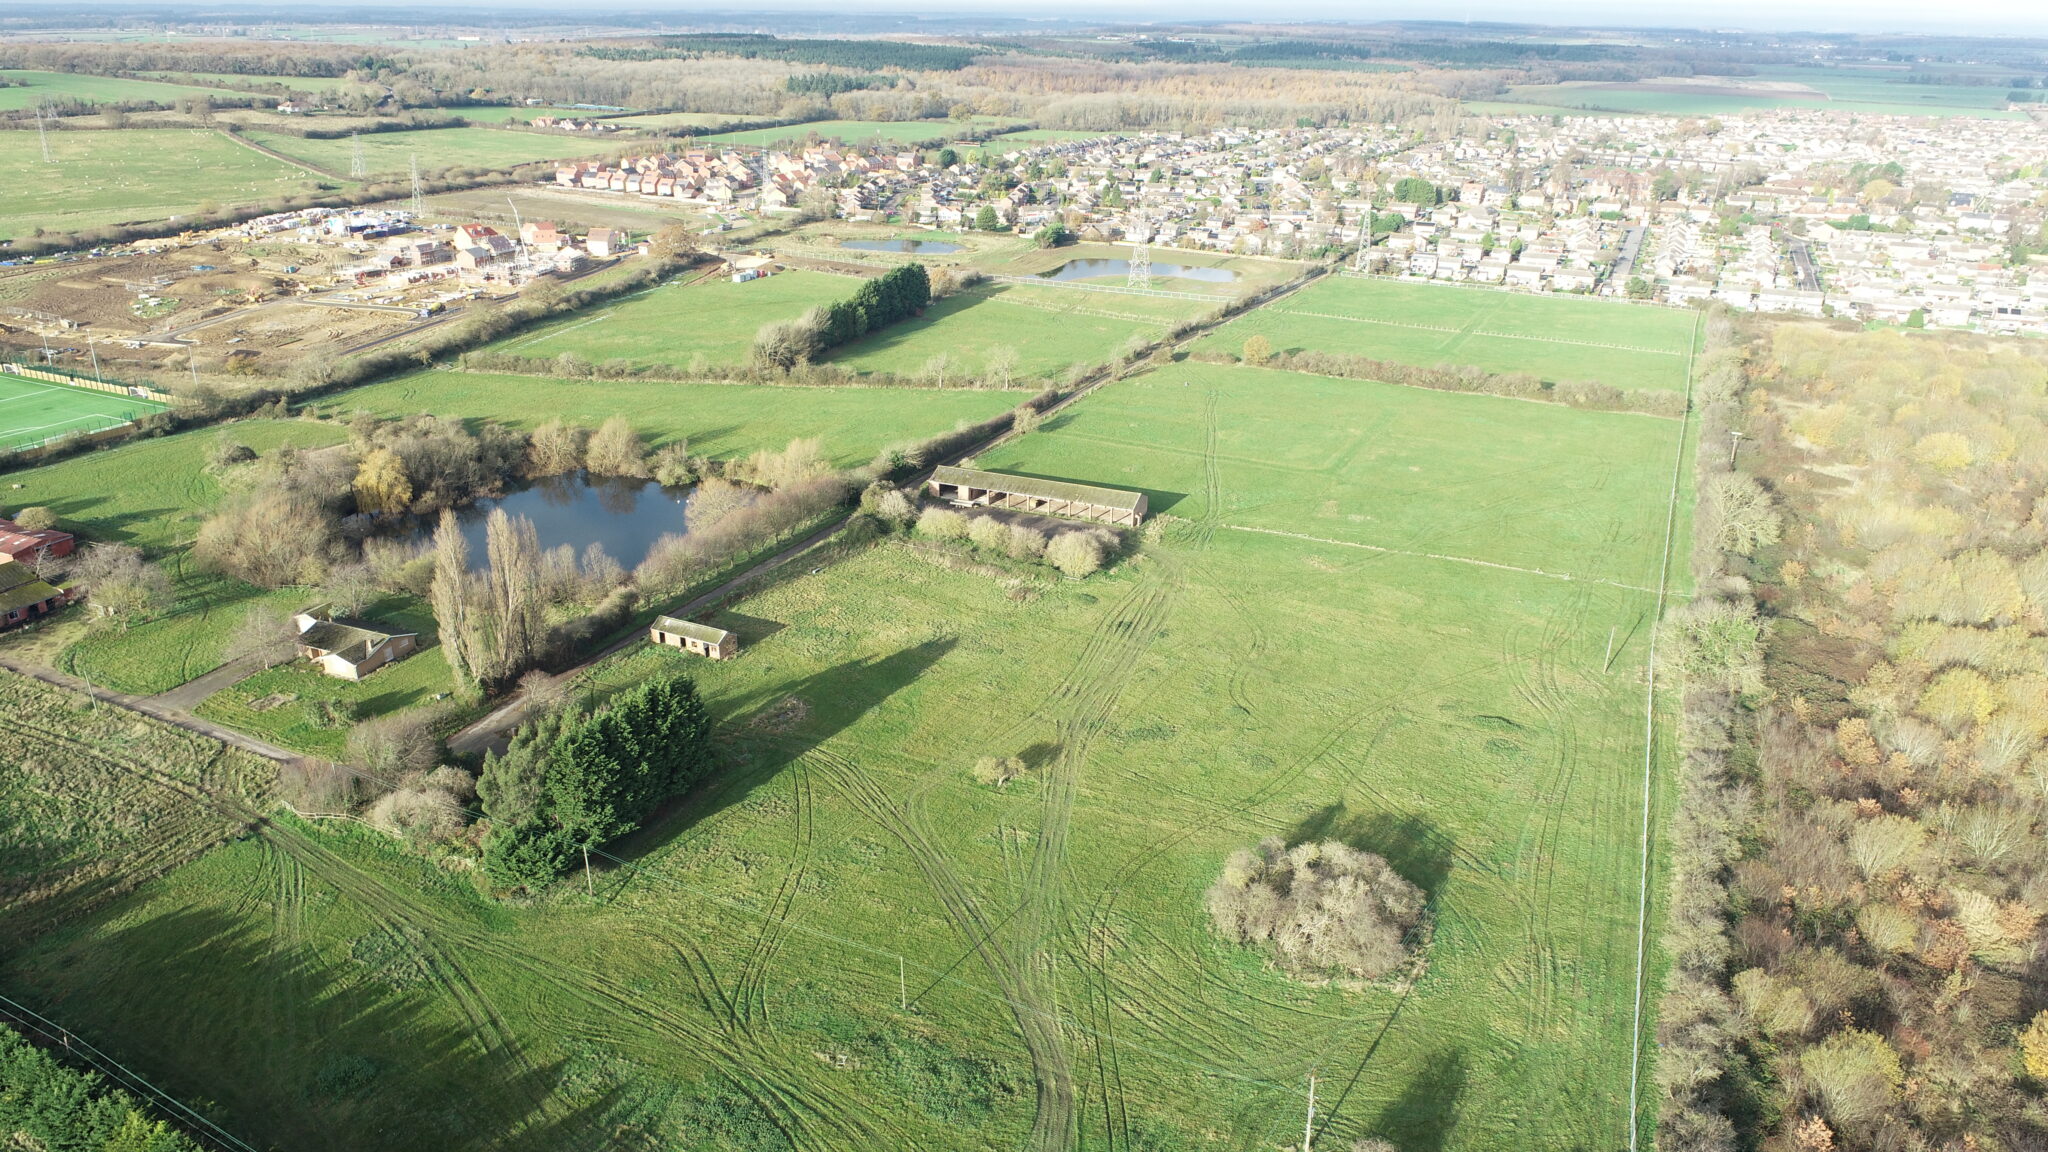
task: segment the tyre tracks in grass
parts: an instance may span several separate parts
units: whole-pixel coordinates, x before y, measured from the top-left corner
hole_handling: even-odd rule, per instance
[[[801,757],[790,763],[789,775],[793,796],[792,843],[788,866],[766,910],[753,946],[739,971],[731,999],[735,1019],[739,1026],[750,1031],[768,1026],[766,975],[788,935],[794,908],[812,860],[814,833],[814,808],[809,768]]]
[[[593,1043],[623,1048],[622,1036],[638,1033],[653,1040],[638,1046],[647,1062],[673,1061],[678,1040],[685,1051],[712,1057],[740,1092],[754,1102],[796,1148],[826,1150],[859,1145],[878,1133],[861,1115],[865,1107],[842,1093],[823,1100],[801,1087],[807,1071],[779,1053],[735,1039],[735,1032],[697,1024],[601,974],[555,962],[429,911],[289,825],[272,820],[239,798],[225,797],[141,763],[56,732],[40,732],[41,737],[95,752],[126,771],[192,802],[192,807],[234,817],[255,830],[283,868],[288,863],[360,909],[377,926],[414,950],[438,995],[453,1005],[482,1051],[522,1073],[516,1077],[531,1122],[557,1119],[563,1109],[545,1089],[546,1077],[528,1056],[513,1030],[468,969],[454,958],[455,950],[497,963],[541,981],[585,1010],[583,1015],[564,1024],[564,1032],[584,1032]],[[687,973],[698,982],[709,969],[701,963]],[[592,1031],[590,1025],[601,1018],[607,1029]],[[812,1136],[814,1128],[833,1137]]]

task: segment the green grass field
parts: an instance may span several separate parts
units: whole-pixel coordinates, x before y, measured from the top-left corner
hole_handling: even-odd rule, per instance
[[[0,373],[0,449],[30,448],[78,432],[92,432],[120,426],[167,408],[165,403]]]
[[[146,101],[167,104],[200,96],[234,96],[243,94],[222,89],[124,78],[58,72],[0,69],[0,77],[23,82],[21,86],[0,87],[0,110],[31,109],[42,103],[55,103],[75,100],[97,103],[137,102]]]
[[[997,349],[1008,348],[1016,354],[1016,377],[1059,378],[1071,365],[1096,363],[1113,357],[1134,337],[1157,339],[1179,320],[1189,318],[1214,305],[1167,298],[1090,293],[1055,287],[999,285],[992,289],[978,289],[941,300],[920,317],[894,325],[835,351],[827,361],[863,371],[881,371],[910,376],[924,375],[934,356],[945,355],[955,375],[984,373]]]
[[[885,143],[900,145],[915,145],[950,141],[969,131],[1004,125],[1023,125],[1023,121],[999,117],[975,116],[964,120],[870,121],[829,120],[780,127],[721,133],[705,139],[711,142],[765,146],[784,141],[802,141],[814,135],[821,139],[833,139],[849,144]]]
[[[0,169],[18,176],[0,183],[0,239],[31,235],[37,227],[56,232],[125,222],[153,220],[191,212],[207,203],[225,206],[292,195],[310,190],[311,180],[305,171],[241,146],[215,130],[124,129],[51,133],[48,139],[54,162],[46,164],[35,132],[0,132]],[[37,180],[19,179],[19,174],[37,174]]]
[[[848,298],[859,287],[859,279],[816,272],[794,271],[740,284],[719,277],[688,285],[677,281],[526,331],[491,346],[490,350],[530,357],[553,357],[567,352],[595,363],[620,358],[636,364],[685,366],[698,354],[717,364],[734,364],[746,361],[758,330],[768,323],[797,319],[813,306]]]
[[[166,616],[120,631],[103,631],[73,636],[58,662],[66,669],[105,687],[146,694],[167,690],[218,665],[228,634],[250,607],[266,596],[281,597],[279,604],[304,597],[302,593],[269,593],[200,571],[185,562],[185,552],[200,523],[226,492],[219,472],[207,465],[217,432],[198,430],[174,436],[137,441],[5,475],[10,506],[46,505],[58,513],[63,527],[80,533],[88,540],[136,544],[172,574],[179,600]],[[227,434],[263,454],[287,443],[310,448],[346,440],[344,428],[301,421],[245,421],[229,426]]]
[[[370,177],[389,177],[407,173],[412,160],[416,155],[423,173],[455,168],[503,169],[538,160],[599,156],[617,151],[607,142],[562,135],[510,131],[490,128],[446,128],[364,134],[358,136]],[[276,151],[338,175],[350,172],[354,144],[350,138],[306,139],[281,133],[249,130],[248,138]]]
[[[218,1119],[251,1143],[306,1149],[618,1148],[1271,1149],[1296,1139],[1307,1074],[1318,1074],[1319,1147],[1380,1135],[1407,1149],[1612,1148],[1625,1144],[1644,771],[1643,666],[1654,594],[1623,586],[1656,579],[1679,423],[1254,370],[1181,365],[1109,387],[983,464],[1147,489],[1176,518],[1158,545],[1107,576],[1011,589],[888,543],[736,603],[720,620],[748,642],[742,659],[712,665],[643,646],[592,674],[599,691],[675,666],[696,672],[724,728],[717,783],[621,852],[635,862],[529,906],[485,905],[460,877],[348,827],[277,821],[8,956],[0,988],[52,1011],[178,1096],[216,1101]],[[1407,993],[1303,987],[1209,935],[1200,897],[1228,852],[1267,835],[1338,837],[1382,853],[1431,893],[1437,924],[1428,973]],[[1015,753],[1034,770],[1002,792],[970,782],[974,758]]]
[[[1903,72],[1794,67],[1758,70],[1756,76],[1729,78],[1728,85],[1739,88],[1747,81],[1787,81],[1808,86],[1814,92],[1776,91],[1765,89],[1686,91],[1685,86],[1644,83],[1569,83],[1512,87],[1506,102],[1482,101],[1473,106],[1476,111],[1494,112],[1501,106],[1538,106],[1561,111],[1588,110],[1675,116],[1732,115],[1771,109],[1803,109],[1883,115],[1957,116],[1994,119],[2024,119],[2025,113],[2006,111],[2005,87],[1908,83]]]
[[[1097,139],[1110,133],[1067,130],[1028,129],[1000,134],[986,142],[991,146],[999,146],[1004,144],[1058,142]]]
[[[340,415],[359,410],[391,416],[428,412],[447,417],[492,418],[527,429],[556,417],[594,427],[613,414],[624,414],[652,445],[685,438],[694,454],[728,458],[782,446],[795,437],[821,437],[826,454],[840,467],[866,462],[882,447],[947,432],[961,421],[980,422],[1017,405],[1017,394],[991,391],[740,385],[654,381],[568,380],[471,372],[427,371],[338,394],[324,403]]]
[[[1445,285],[1331,275],[1282,300],[1233,320],[1203,340],[1198,347],[1236,353],[1253,333],[1264,334],[1276,351],[1308,349],[1351,354],[1426,367],[1470,364],[1495,372],[1527,372],[1548,380],[1595,380],[1621,388],[1683,389],[1697,314],[1691,311],[1576,297],[1548,296]]]

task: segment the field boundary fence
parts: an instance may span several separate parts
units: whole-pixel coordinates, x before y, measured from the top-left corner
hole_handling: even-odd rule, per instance
[[[0,371],[11,375],[133,398],[139,398],[167,405],[178,403],[179,399],[171,395],[143,385],[132,385],[106,381],[69,373],[52,367],[35,367],[18,363],[0,363]]]
[[[10,998],[0,995],[0,1021],[10,1025],[47,1053],[60,1054],[63,1062],[86,1065],[112,1083],[158,1109],[184,1133],[203,1146],[221,1152],[258,1152],[253,1146],[230,1133],[199,1112],[131,1070],[74,1033]]]

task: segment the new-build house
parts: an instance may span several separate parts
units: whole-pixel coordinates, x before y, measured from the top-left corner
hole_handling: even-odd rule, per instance
[[[367,622],[334,616],[324,605],[294,615],[293,622],[298,631],[297,648],[299,655],[312,661],[327,675],[356,682],[375,670],[412,654],[418,647],[418,633],[387,631]]]
[[[1146,493],[1060,481],[1008,475],[954,466],[941,466],[934,469],[927,488],[931,497],[965,507],[990,507],[1040,514],[1078,518],[1133,527],[1141,524],[1148,510]]]
[[[739,645],[738,638],[729,631],[664,615],[657,617],[650,628],[649,639],[654,644],[677,648],[716,660],[727,659],[737,654]]]

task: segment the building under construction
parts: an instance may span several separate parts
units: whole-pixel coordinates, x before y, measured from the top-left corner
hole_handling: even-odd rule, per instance
[[[953,466],[937,466],[926,486],[931,497],[964,507],[984,507],[1084,519],[1124,526],[1139,527],[1147,513],[1147,497],[1145,493],[1068,482],[1010,475]]]

